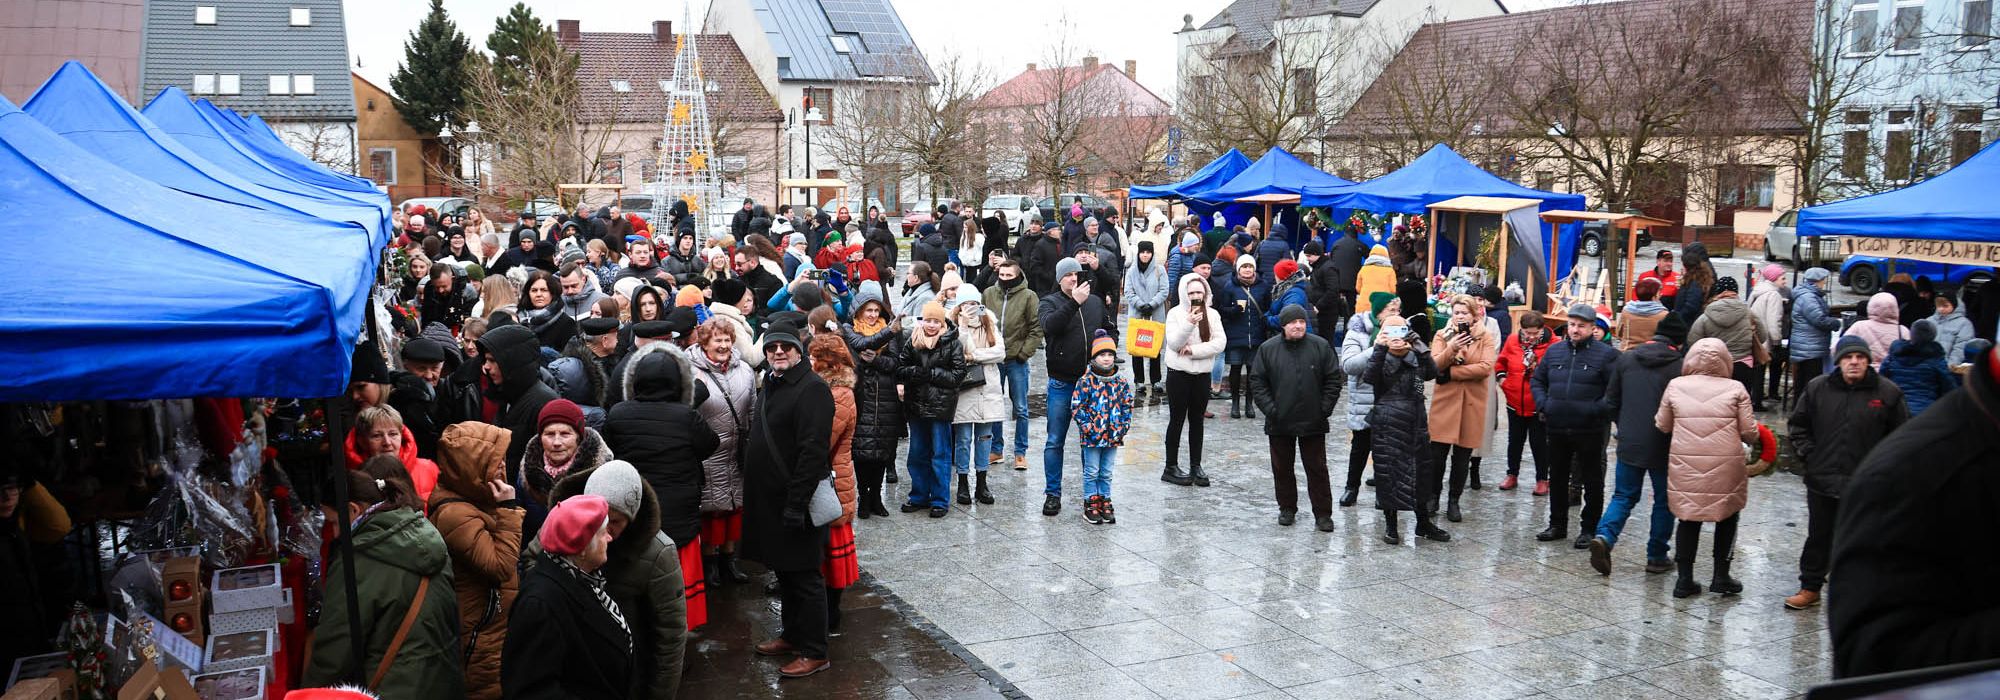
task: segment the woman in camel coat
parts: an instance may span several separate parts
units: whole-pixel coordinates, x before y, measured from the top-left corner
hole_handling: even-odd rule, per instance
[[[1457,295],[1451,302],[1451,320],[1435,334],[1431,343],[1431,356],[1438,369],[1438,379],[1429,413],[1429,432],[1433,445],[1429,472],[1419,484],[1428,489],[1423,504],[1434,514],[1443,484],[1444,466],[1448,455],[1450,462],[1450,497],[1446,518],[1454,523],[1462,520],[1458,502],[1467,480],[1467,471],[1474,452],[1481,447],[1486,437],[1488,405],[1492,398],[1490,385],[1498,340],[1487,327],[1479,301],[1467,295]]]
[[[1679,522],[1675,555],[1679,576],[1673,595],[1682,598],[1702,592],[1693,579],[1692,568],[1703,522],[1717,523],[1714,547],[1715,562],[1711,590],[1727,595],[1741,591],[1741,585],[1729,576],[1730,557],[1740,512],[1747,503],[1748,479],[1744,443],[1756,441],[1759,433],[1749,394],[1741,383],[1732,379],[1732,354],[1721,339],[1705,337],[1691,346],[1683,363],[1682,375],[1668,384],[1655,417],[1655,428],[1671,434],[1667,466],[1668,504]]]
[[[430,518],[443,538],[450,556],[459,611],[459,647],[466,660],[464,669],[466,698],[493,700],[501,697],[500,672],[509,612],[518,591],[523,512],[505,475],[504,456],[512,434],[504,428],[477,422],[464,422],[445,427],[438,443],[439,482],[430,497]]]

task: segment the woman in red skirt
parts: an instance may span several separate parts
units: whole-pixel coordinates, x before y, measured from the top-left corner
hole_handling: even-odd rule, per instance
[[[841,616],[839,601],[844,590],[858,581],[859,570],[852,524],[857,504],[856,482],[851,448],[857,417],[853,388],[855,384],[854,362],[836,326],[832,331],[815,333],[809,349],[812,367],[828,384],[834,400],[835,414],[831,434],[829,455],[842,514],[829,525],[827,554],[822,564],[822,574],[825,578],[829,631],[839,631]]]
[[[751,420],[757,375],[737,350],[737,325],[731,320],[717,316],[695,329],[690,353],[696,379],[707,388],[707,397],[696,409],[720,440],[716,450],[703,459],[704,480],[700,504],[701,533],[708,584],[717,586],[750,580],[736,565],[736,547],[741,538],[743,479],[740,459]],[[719,298],[740,292],[741,282],[725,280],[716,283]]]

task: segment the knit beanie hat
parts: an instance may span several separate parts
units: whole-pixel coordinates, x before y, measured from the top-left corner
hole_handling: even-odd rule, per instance
[[[705,299],[701,290],[693,285],[685,285],[677,292],[674,302],[675,307],[690,307],[700,305],[704,305]]]
[[[1654,339],[1663,341],[1675,347],[1684,346],[1689,328],[1687,323],[1677,314],[1668,313],[1662,318],[1655,328],[1654,333]]]
[[[1323,245],[1317,239],[1306,243],[1303,247],[1302,254],[1312,256],[1319,256],[1325,254]]]
[[[1726,292],[1739,292],[1739,286],[1734,277],[1723,276],[1718,278],[1710,290],[1709,295],[1712,298]]]
[[[1289,278],[1298,272],[1299,266],[1297,262],[1288,258],[1279,261],[1274,267],[1274,272],[1277,278],[1281,280]]]
[[[537,421],[537,431],[541,430],[553,423],[562,423],[568,425],[578,432],[583,431],[584,421],[584,415],[580,407],[575,403],[567,399],[556,399],[545,404],[539,413]]]
[[[1915,322],[1911,328],[1911,345],[1920,346],[1925,343],[1933,343],[1937,341],[1937,331],[1936,324],[1928,319],[1923,319]]]
[[[734,307],[748,291],[747,285],[739,279],[733,278],[725,278],[715,282],[712,289],[715,302]]]
[[[589,473],[582,493],[603,498],[610,509],[630,519],[636,517],[643,501],[644,481],[631,463],[620,460],[614,460],[605,463]]]
[[[360,343],[354,350],[351,363],[352,367],[351,382],[366,382],[378,384],[390,384],[389,368],[375,341],[371,339]]]
[[[1065,257],[1056,264],[1055,271],[1055,278],[1059,281],[1081,271],[1082,267],[1075,259]]]
[[[1308,316],[1306,310],[1301,306],[1297,304],[1288,304],[1280,311],[1279,318],[1280,327],[1286,325],[1294,321],[1301,321],[1308,320]]]
[[[1191,247],[1200,245],[1201,241],[1201,237],[1192,230],[1183,234],[1180,241],[1180,247]]]
[[[573,496],[558,503],[549,511],[537,538],[546,553],[561,556],[573,556],[587,549],[592,538],[608,524],[609,505],[603,496],[585,494]]]
[[[1783,268],[1776,264],[1768,264],[1760,270],[1760,273],[1765,280],[1771,282],[1776,282],[1781,278],[1784,272]]]
[[[1213,261],[1213,257],[1205,253],[1200,253],[1198,252],[1194,259],[1193,266],[1212,265]]]
[[[921,309],[920,318],[927,320],[945,321],[949,318],[945,309],[939,302],[932,300],[924,304]]]
[[[1841,358],[1851,353],[1859,353],[1872,359],[1872,351],[1865,339],[1855,335],[1842,335],[1836,343],[1834,355],[1836,362]]]
[[[1101,353],[1111,353],[1115,355],[1117,351],[1116,343],[1112,340],[1107,331],[1099,328],[1095,334],[1090,346],[1090,353],[1093,358]]]
[[[476,263],[468,263],[463,266],[464,275],[471,281],[476,282],[482,281],[485,274],[484,268],[480,265]]]

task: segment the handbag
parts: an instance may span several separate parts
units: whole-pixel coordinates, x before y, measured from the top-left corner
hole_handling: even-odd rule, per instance
[[[828,475],[817,484],[808,504],[808,518],[815,527],[824,527],[844,514],[840,504],[834,482],[834,473],[830,470]],[[759,395],[757,423],[760,439],[773,446],[777,444],[771,436],[765,411],[765,397]],[[793,466],[788,463],[784,465],[788,474]]]
[[[1147,319],[1133,318],[1128,321],[1129,332],[1126,337],[1126,350],[1132,357],[1158,358],[1164,345],[1165,327],[1163,323]]]

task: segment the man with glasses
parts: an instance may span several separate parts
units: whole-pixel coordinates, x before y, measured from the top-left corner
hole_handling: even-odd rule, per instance
[[[766,565],[777,577],[781,608],[780,636],[755,646],[759,655],[796,657],[778,670],[783,677],[804,677],[828,667],[828,617],[825,581],[820,571],[828,534],[827,528],[813,524],[809,506],[818,484],[831,473],[830,442],[835,405],[828,384],[803,364],[804,346],[791,326],[775,325],[762,341],[768,368],[753,410],[751,436],[744,460],[742,557]]]

